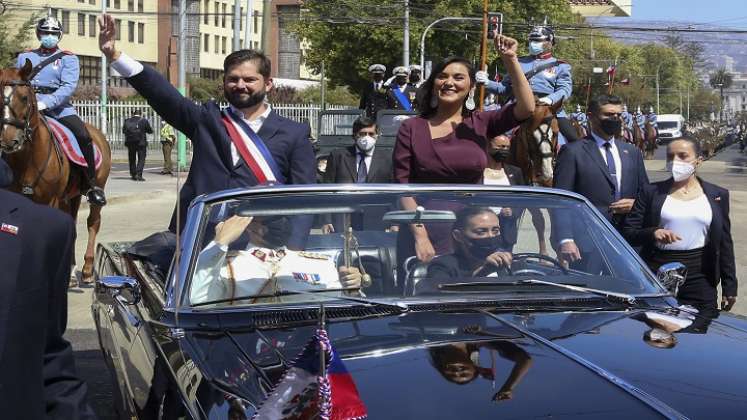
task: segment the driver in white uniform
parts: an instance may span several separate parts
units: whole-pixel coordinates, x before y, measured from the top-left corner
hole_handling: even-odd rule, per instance
[[[235,297],[271,294],[279,290],[306,291],[343,288],[352,290],[346,293],[359,294],[362,276],[356,267],[341,267],[337,269],[334,261],[327,255],[316,253],[289,250],[284,246],[291,233],[290,226],[286,217],[249,217],[233,216],[215,226],[215,238],[199,254],[190,292],[191,304]],[[279,301],[285,302],[314,300],[313,295],[300,294],[273,298],[255,298],[252,303]],[[229,252],[229,246],[242,237],[248,238],[248,245],[242,250]],[[330,294],[322,294],[319,298],[328,298]]]

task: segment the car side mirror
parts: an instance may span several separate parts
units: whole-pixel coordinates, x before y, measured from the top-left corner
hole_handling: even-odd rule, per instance
[[[687,268],[684,264],[677,262],[672,262],[661,265],[657,271],[657,278],[662,285],[676,297],[679,287],[685,282],[687,275]]]
[[[97,287],[101,290],[107,291],[114,297],[120,297],[122,302],[128,305],[135,305],[140,301],[141,295],[139,283],[134,278],[126,276],[105,276],[97,280]]]

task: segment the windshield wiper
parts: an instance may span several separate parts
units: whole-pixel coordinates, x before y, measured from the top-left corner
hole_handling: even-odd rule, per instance
[[[319,289],[304,290],[280,289],[272,293],[257,295],[249,295],[215,300],[204,302],[195,303],[190,306],[194,307],[198,307],[244,300],[278,297],[294,295],[315,294],[319,293],[332,292],[361,291],[360,287],[354,287],[350,288],[341,288]],[[406,311],[410,308],[406,304],[399,302],[393,303],[383,302],[362,297],[355,297],[342,295],[333,297],[338,299],[380,307],[389,307],[398,311]]]
[[[578,285],[559,283],[541,280],[529,279],[512,282],[467,282],[447,284],[439,284],[438,289],[460,289],[499,286],[517,286],[529,284],[536,284],[552,286],[580,292],[593,294],[603,296],[609,299],[632,305],[636,303],[636,298],[632,295],[584,287],[584,285]]]

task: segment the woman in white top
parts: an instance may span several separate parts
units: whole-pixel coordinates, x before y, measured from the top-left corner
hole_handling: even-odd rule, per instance
[[[734,254],[729,215],[729,194],[727,190],[704,181],[696,176],[696,169],[702,161],[698,142],[688,137],[670,142],[667,149],[667,167],[672,175],[670,179],[652,184],[640,194],[623,227],[623,234],[632,245],[642,247],[641,254],[652,270],[657,270],[663,264],[676,261],[685,264],[688,269],[687,279],[676,296],[681,303],[691,305],[707,313],[717,310],[717,287],[720,282],[722,289],[721,309],[729,311],[736,301],[737,285]]]

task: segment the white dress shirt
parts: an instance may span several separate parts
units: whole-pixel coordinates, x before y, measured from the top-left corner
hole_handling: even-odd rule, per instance
[[[144,67],[141,63],[124,53],[121,53],[119,58],[111,63],[112,69],[116,71],[122,77],[126,78],[131,77],[138,74],[143,71]]]
[[[622,167],[619,150],[618,149],[614,137],[608,142],[611,144],[611,153],[613,157],[616,170],[616,188],[618,192],[621,191]],[[593,132],[592,133],[593,137],[604,162],[607,163],[606,153],[605,146],[606,140],[598,136]]]
[[[266,109],[260,116],[253,120],[246,119],[243,113],[232,105],[230,106],[230,110],[236,115],[240,117],[244,122],[246,122],[255,133],[258,133],[271,111],[270,103],[265,103]],[[233,165],[236,166],[241,158],[233,142],[231,142],[231,150]]]

